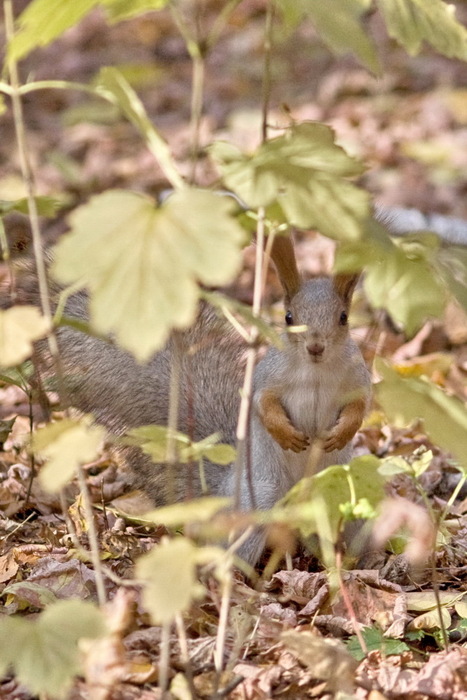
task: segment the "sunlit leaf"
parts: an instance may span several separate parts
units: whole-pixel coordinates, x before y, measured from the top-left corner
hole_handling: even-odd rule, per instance
[[[219,443],[220,435],[216,433],[198,442],[192,442],[188,436],[178,431],[174,431],[164,426],[151,425],[134,428],[124,436],[123,441],[127,444],[136,444],[156,462],[162,462],[166,459],[169,439],[171,436],[177,449],[177,462],[184,464],[198,460],[204,457],[215,463],[222,465],[230,464],[235,459],[236,451],[231,445]]]
[[[327,0],[323,2],[319,0],[277,0],[279,6],[289,23],[296,24],[299,16],[304,15],[310,19],[315,26],[320,38],[338,55],[348,52],[353,52],[364,65],[377,74],[380,69],[379,62],[374,44],[362,27],[360,18],[369,8],[372,0]]]
[[[218,142],[209,149],[213,157],[219,164],[225,183],[251,208],[266,207],[274,202],[279,205],[288,223],[305,228],[314,227],[330,237],[340,239],[359,239],[362,233],[361,226],[368,213],[368,194],[350,183],[345,178],[360,174],[363,170],[362,165],[346,154],[344,150],[335,144],[333,130],[323,124],[306,122],[291,128],[283,135],[262,144],[253,156],[243,155],[234,145]]]
[[[273,519],[279,519],[283,516],[286,521],[300,528],[306,536],[310,535],[318,531],[317,519],[320,512],[321,504],[325,504],[331,535],[335,542],[337,537],[342,518],[340,505],[355,499],[356,503],[364,498],[372,507],[376,507],[381,501],[384,495],[384,478],[378,471],[380,461],[372,455],[354,458],[349,465],[341,465],[328,467],[314,476],[303,479],[293,487],[279,505],[272,510]]]
[[[431,610],[418,616],[411,621],[408,628],[418,630],[428,630],[436,628],[441,628],[448,629],[451,624],[451,616],[448,610],[444,606],[440,610],[436,609]]]
[[[102,427],[92,424],[89,416],[79,420],[69,419],[50,424],[38,430],[34,435],[32,445],[34,453],[49,459],[47,463],[41,470],[39,478],[43,487],[50,492],[57,492],[72,479],[75,473],[77,466],[95,459],[105,438],[106,432]]]
[[[165,7],[169,2],[169,0],[101,0],[102,4],[105,8],[109,21],[113,23],[129,19],[149,11],[159,10]]]
[[[229,506],[232,500],[228,498],[212,497],[205,497],[152,510],[144,515],[145,521],[150,521],[170,527],[183,525],[194,522],[203,522],[208,521],[217,513],[221,510]]]
[[[457,300],[463,309],[467,311],[467,249],[451,245],[440,248],[436,262],[439,271],[450,291]]]
[[[439,0],[378,0],[378,4],[385,19],[389,34],[405,47],[408,52],[413,55],[419,52],[423,41],[430,43],[436,50],[447,56],[467,60],[467,30],[455,19],[455,6]]]
[[[397,425],[407,425],[417,419],[422,419],[424,423],[424,428],[435,443],[452,453],[463,466],[467,468],[467,410],[465,404],[454,396],[449,396],[441,389],[431,382],[415,378],[403,378],[386,364],[378,362],[378,371],[384,380],[376,386],[376,393],[378,400],[389,419]]]
[[[105,633],[105,625],[101,614],[94,605],[81,601],[58,601],[50,606],[34,621],[3,615],[0,619],[0,675],[4,674],[8,668],[13,668],[18,680],[33,694],[45,694],[55,697],[63,697],[73,678],[80,670],[80,657],[78,641],[84,638],[95,638]]]
[[[372,305],[376,308],[384,308],[389,312],[393,320],[405,329],[409,335],[414,334],[429,317],[440,317],[444,309],[447,297],[445,287],[440,277],[436,272],[436,257],[439,246],[439,239],[432,234],[419,233],[393,241],[379,224],[371,222],[367,231],[361,241],[343,243],[337,250],[335,264],[335,271],[365,269],[364,282],[365,291]]]
[[[96,331],[104,334],[113,333],[120,345],[134,354],[138,360],[145,361],[164,344],[172,328],[187,327],[195,318],[199,293],[198,281],[208,285],[226,284],[233,278],[241,263],[241,248],[244,243],[244,232],[230,214],[232,202],[211,192],[186,188],[171,195],[160,207],[156,207],[149,198],[132,192],[111,190],[92,198],[89,203],[77,209],[71,217],[71,232],[63,237],[56,247],[52,274],[62,284],[84,283],[89,289],[91,322]]]
[[[61,35],[65,31],[79,22],[90,10],[98,4],[100,0],[33,0],[22,13],[18,20],[19,30],[10,43],[8,50],[9,59],[18,60],[39,46],[45,46]]]
[[[197,549],[190,541],[181,537],[170,540],[166,540],[156,546],[147,554],[139,558],[136,567],[137,578],[145,582],[143,590],[143,604],[150,614],[153,622],[158,624],[171,622],[177,614],[182,613],[188,609],[192,601],[204,595],[204,589],[198,582],[196,577]]]
[[[37,308],[30,306],[15,306],[5,311],[0,311],[0,366],[9,367],[20,364],[32,354],[34,341],[46,335],[50,328],[50,324],[41,314]]]
[[[34,198],[39,216],[50,217],[55,216],[58,210],[63,206],[63,202],[62,202],[56,198],[44,196],[38,196]],[[14,201],[0,200],[0,214],[5,214],[13,211],[17,211],[24,214],[29,214],[28,201],[25,197]]]

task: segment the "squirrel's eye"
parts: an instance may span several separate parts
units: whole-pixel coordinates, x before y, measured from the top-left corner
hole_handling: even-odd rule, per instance
[[[348,320],[348,316],[346,312],[344,311],[343,311],[340,316],[339,323],[341,325],[346,325]]]
[[[293,317],[291,312],[289,311],[288,311],[285,316],[285,320],[287,325],[293,325]]]

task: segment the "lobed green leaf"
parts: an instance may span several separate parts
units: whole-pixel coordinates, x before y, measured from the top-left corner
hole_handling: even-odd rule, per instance
[[[363,170],[363,166],[344,152],[335,142],[332,129],[323,124],[306,122],[291,128],[284,134],[261,145],[255,154],[247,156],[230,144],[218,142],[210,148],[210,152],[219,165],[225,182],[250,208],[267,207],[274,203],[278,204],[288,224],[304,228],[316,228],[324,234],[337,239],[360,239],[362,231],[362,224],[368,215],[369,197],[367,193],[343,179],[360,174]]]
[[[148,197],[131,192],[111,190],[92,198],[90,202],[74,211],[71,217],[71,232],[64,236],[55,248],[55,261],[52,267],[52,274],[58,282],[65,285],[79,283],[87,285],[90,295],[91,324],[98,333],[114,334],[118,343],[133,354],[140,361],[147,361],[155,351],[163,346],[172,328],[186,328],[195,318],[199,294],[198,281],[207,285],[227,284],[234,277],[241,262],[241,248],[244,243],[244,232],[230,214],[233,204],[228,200],[208,191],[184,188],[170,196],[163,205],[156,207]]]
[[[423,41],[430,43],[436,50],[447,56],[467,60],[467,29],[456,20],[454,5],[446,3],[440,0],[390,0],[378,0],[378,4],[385,20],[389,34],[405,47],[409,54],[414,55],[419,52]]]
[[[435,443],[452,453],[463,466],[467,468],[467,410],[465,404],[455,397],[447,395],[444,391],[431,382],[416,378],[403,378],[393,369],[382,362],[378,362],[377,368],[383,379],[376,387],[376,396],[388,418],[397,425],[407,425],[416,420],[423,420],[425,429]]]
[[[73,678],[80,670],[80,658],[78,640],[85,638],[95,638],[105,633],[105,627],[102,615],[94,605],[82,601],[70,600],[57,602],[50,606],[35,620],[31,621],[16,617],[1,616],[0,621],[0,675],[4,674],[8,668],[13,668],[18,680],[22,683],[34,694],[44,694],[63,698]]]

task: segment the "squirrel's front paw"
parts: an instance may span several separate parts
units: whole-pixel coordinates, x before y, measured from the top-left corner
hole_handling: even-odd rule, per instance
[[[285,450],[291,450],[296,453],[298,453],[306,449],[309,445],[309,440],[305,434],[297,430],[290,424],[282,426],[279,430],[277,427],[274,431],[270,431],[271,435],[280,446]]]
[[[340,450],[349,442],[349,438],[346,432],[343,432],[337,424],[327,435],[324,439],[323,448],[325,452],[331,452],[335,450]]]

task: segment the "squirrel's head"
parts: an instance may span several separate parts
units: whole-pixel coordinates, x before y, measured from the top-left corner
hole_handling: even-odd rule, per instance
[[[297,350],[304,353],[313,363],[318,363],[333,359],[340,346],[345,342],[348,336],[348,317],[353,291],[358,279],[358,275],[337,275],[331,278],[326,277],[313,279],[302,284],[296,293],[290,298],[286,298],[286,305],[285,322],[289,330],[289,340]]]
[[[358,274],[338,274],[333,277],[323,277],[303,282],[298,271],[291,236],[277,236],[272,243],[271,256],[277,270],[285,294],[285,321],[290,330],[289,337],[295,348],[316,363],[335,360],[340,347],[348,338],[348,316],[353,292],[358,280]]]

